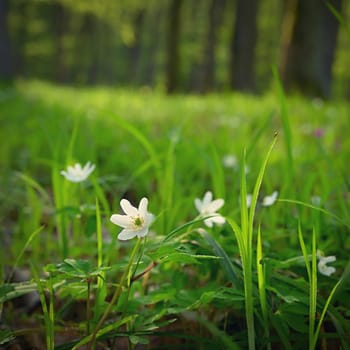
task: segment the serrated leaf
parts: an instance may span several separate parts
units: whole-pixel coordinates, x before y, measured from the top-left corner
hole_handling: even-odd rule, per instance
[[[56,272],[57,273],[61,273],[67,276],[78,278],[82,278],[85,279],[98,276],[103,272],[110,269],[110,267],[106,267],[102,266],[98,267],[92,265],[90,261],[81,259],[79,260],[66,258],[63,263],[58,264],[54,265],[55,264],[50,264],[46,266],[46,270],[52,273]]]

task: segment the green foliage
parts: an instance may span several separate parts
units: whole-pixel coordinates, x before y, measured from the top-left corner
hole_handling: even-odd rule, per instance
[[[332,341],[346,349],[350,332],[349,315],[349,265],[348,261],[350,216],[347,152],[350,148],[347,106],[341,103],[320,103],[295,97],[286,99],[288,118],[280,110],[281,96],[268,95],[258,98],[240,95],[178,96],[167,97],[155,92],[57,87],[44,83],[22,81],[2,93],[0,137],[6,141],[1,149],[1,216],[4,242],[1,246],[1,272],[0,301],[5,331],[0,334],[0,344],[25,341],[29,347],[34,345],[22,336],[30,331],[42,339],[47,348],[68,349],[97,345],[118,346],[144,344],[155,349],[167,346],[186,348],[248,348],[246,319],[250,321],[249,342],[260,348],[304,349],[307,342],[310,348],[330,345]],[[108,221],[112,213],[120,213],[120,200],[125,197],[135,204],[145,195],[149,200],[149,210],[156,217],[146,238],[122,242],[117,239],[118,229]],[[205,227],[205,217],[199,217],[193,202],[209,190],[226,201],[219,211],[228,220],[223,226]],[[88,162],[96,163],[96,169],[86,181],[78,184],[68,182],[60,173],[68,164]],[[318,272],[317,249],[327,255],[336,255],[335,274],[324,276]],[[31,328],[26,323],[28,310],[17,305],[33,292],[38,298],[35,311],[30,310]],[[31,276],[19,282],[13,272],[26,268],[27,261],[31,261]],[[275,190],[281,191],[276,202],[269,207],[264,206],[263,198]],[[222,159],[227,155],[235,155],[237,162],[225,166]],[[293,161],[293,173],[288,168],[290,155]],[[249,205],[246,200],[250,193],[252,199]]]

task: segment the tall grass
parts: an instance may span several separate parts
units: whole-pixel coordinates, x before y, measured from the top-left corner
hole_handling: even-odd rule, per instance
[[[70,349],[82,346],[119,346],[124,338],[130,347],[149,342],[148,348],[157,348],[156,341],[191,348],[305,348],[305,343],[311,349],[330,344],[330,338],[345,348],[350,328],[346,315],[350,305],[345,297],[349,291],[348,238],[349,231],[348,176],[349,127],[346,104],[306,100],[296,96],[285,96],[275,71],[276,91],[260,98],[235,94],[199,96],[164,96],[155,92],[57,87],[39,82],[19,82],[0,107],[1,122],[0,135],[8,141],[0,151],[2,169],[0,201],[4,245],[2,249],[0,299],[6,332],[0,338],[0,343],[19,338],[26,326],[22,320],[14,321],[17,298],[38,291],[41,308],[34,312],[34,333],[43,337],[46,348]],[[124,197],[135,203],[145,196],[149,199],[149,209],[156,217],[145,244],[140,240],[124,243],[117,240],[118,228],[109,222],[110,214],[119,212],[119,201]],[[214,197],[226,200],[220,212],[228,221],[222,226],[207,227],[194,206],[194,198],[201,198],[206,191],[213,191]],[[96,170],[83,184],[70,183],[59,173],[69,164],[88,161],[96,163]],[[322,276],[318,270],[317,249],[337,257],[333,276]],[[25,268],[27,260],[32,260],[32,280],[7,282],[8,270],[16,272]],[[278,201],[268,208],[263,207],[263,198],[275,190],[279,192]],[[225,165],[222,160],[227,155],[236,157],[237,164]],[[77,320],[68,311],[83,304]]]

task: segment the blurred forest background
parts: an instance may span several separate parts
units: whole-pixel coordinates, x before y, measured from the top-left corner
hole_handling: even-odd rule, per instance
[[[0,0],[0,80],[12,80],[16,78],[43,79],[63,84],[86,85],[108,85],[126,87],[145,87],[161,89],[169,93],[180,92],[192,92],[201,93],[231,91],[262,93],[269,89],[273,78],[270,67],[277,66],[286,89],[290,91],[297,91],[307,96],[350,98],[350,30],[348,24],[350,16],[350,0],[344,0],[127,0]]]

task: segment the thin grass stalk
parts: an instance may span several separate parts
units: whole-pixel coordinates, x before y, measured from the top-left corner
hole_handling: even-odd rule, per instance
[[[91,303],[90,299],[91,289],[91,280],[89,277],[86,282],[87,282],[87,293],[86,310],[86,334],[89,335],[90,333],[90,329],[91,311]]]
[[[42,308],[44,319],[46,346],[47,350],[54,350],[54,316],[53,295],[53,291],[51,278],[49,278],[49,308],[47,307],[45,291],[42,283],[38,274],[35,267],[31,263],[31,268],[34,280],[37,286],[40,300]]]
[[[271,349],[271,344],[269,338],[270,338],[269,329],[269,321],[267,304],[266,291],[266,284],[265,265],[263,262],[262,236],[260,224],[258,228],[257,243],[257,254],[256,259],[257,269],[258,283],[259,297],[260,303],[263,319],[265,331],[265,335],[268,341],[267,348],[269,350]]]
[[[95,301],[93,320],[97,323],[100,316],[102,312],[101,311],[107,291],[105,280],[105,273],[101,272],[97,279],[97,283],[96,302]],[[97,247],[97,268],[101,267],[103,263],[103,241],[102,228],[100,208],[99,201],[97,197],[95,201],[96,215],[96,225]]]
[[[339,286],[342,282],[342,278],[338,280],[338,281],[332,289],[332,290],[328,297],[324,306],[320,317],[315,331],[313,337],[312,345],[312,349],[314,349],[316,348],[316,344],[318,339],[321,327],[322,324],[327,311],[332,299],[335,294],[335,293]]]
[[[311,279],[309,282],[309,310],[309,349],[314,350],[314,337],[315,323],[317,308],[317,262],[316,239],[316,232],[313,228],[312,239],[312,244],[311,267]]]
[[[283,129],[285,142],[286,153],[287,155],[286,160],[286,164],[285,175],[287,180],[286,183],[288,191],[292,188],[290,186],[293,178],[294,172],[293,156],[292,149],[293,149],[292,144],[292,136],[290,122],[287,108],[286,99],[282,84],[276,67],[273,67],[272,69],[275,82],[277,86],[277,91],[280,104]]]
[[[42,226],[38,228],[38,229],[31,233],[24,245],[22,249],[19,254],[18,254],[14,263],[11,271],[7,279],[9,281],[11,280],[15,271],[15,270],[25,251],[32,241],[37,235],[38,234],[43,230],[44,226]]]
[[[239,231],[241,244],[239,243],[242,263],[245,297],[245,308],[246,320],[248,335],[248,346],[250,350],[254,350],[255,348],[254,312],[253,289],[252,272],[252,249],[251,245],[252,239],[252,233],[249,229],[248,211],[247,204],[247,188],[245,170],[245,151],[244,151],[242,163],[241,176],[241,230]]]
[[[53,187],[54,201],[56,212],[64,207],[64,200],[65,202],[64,195],[66,186],[65,182],[62,183],[59,172],[59,169],[56,162],[55,162],[52,169],[52,181]],[[57,213],[56,215],[57,217],[56,222],[58,234],[58,240],[61,253],[62,261],[68,256],[68,240],[66,226],[66,219],[63,213]]]

